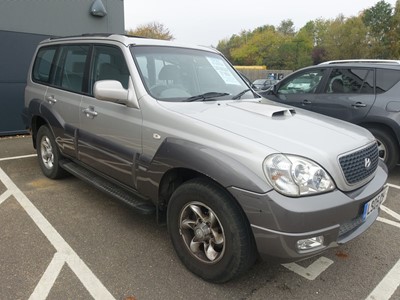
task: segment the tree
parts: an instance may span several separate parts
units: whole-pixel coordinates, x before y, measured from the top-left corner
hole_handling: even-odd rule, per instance
[[[367,26],[369,35],[369,44],[371,49],[371,53],[374,58],[386,58],[390,57],[390,43],[389,32],[391,31],[392,21],[392,9],[391,5],[383,0],[381,0],[374,6],[368,9],[364,10],[362,18],[363,22]]]
[[[390,58],[397,59],[400,57],[400,1],[396,1],[392,17],[391,31],[388,34],[388,38],[390,42],[389,44],[390,50]]]
[[[292,36],[295,34],[295,30],[293,21],[291,19],[287,19],[282,21],[281,22],[277,29],[278,32],[284,35],[288,35]]]
[[[243,31],[239,34],[235,34],[229,39],[220,41],[217,48],[234,64],[243,65],[255,64],[264,65],[272,69],[295,69],[329,60],[360,58],[376,58],[399,59],[400,55],[400,0],[397,1],[394,8],[383,0],[380,0],[375,6],[365,9],[360,15],[346,18],[342,15],[330,20],[318,19],[309,22],[296,33],[293,23],[290,19],[283,20],[277,28],[269,25],[258,27],[252,31]]]
[[[144,25],[139,25],[136,29],[132,29],[127,32],[130,35],[156,39],[167,40],[173,40],[174,38],[172,34],[170,33],[169,29],[164,26],[163,24],[156,22],[151,22],[153,23],[142,24]]]
[[[326,59],[329,60],[358,58],[367,58],[369,55],[368,43],[367,38],[368,31],[360,17],[345,18],[342,16],[338,16],[330,25],[327,30],[326,35],[324,38],[323,46],[326,51]]]

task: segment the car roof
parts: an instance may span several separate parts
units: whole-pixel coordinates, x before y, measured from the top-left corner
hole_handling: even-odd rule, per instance
[[[379,59],[378,59],[347,59],[343,60],[333,60],[320,63],[320,65],[331,64],[350,63],[372,63],[377,64],[375,63],[382,64],[399,64],[400,66],[400,60]]]
[[[326,68],[351,68],[353,67],[370,68],[388,69],[399,70],[400,68],[400,64],[390,63],[371,63],[357,62],[353,63],[347,62],[333,62],[335,63],[323,64],[314,65],[306,67],[305,67],[295,71],[295,72],[309,70],[307,69]]]
[[[178,43],[171,41],[155,39],[147,38],[136,36],[108,33],[96,33],[92,34],[84,34],[75,36],[57,37],[52,37],[45,40],[40,43],[40,45],[51,44],[55,44],[67,42],[81,42],[88,43],[92,42],[111,41],[117,42],[122,44],[126,46],[133,45],[160,46],[178,47],[183,48],[187,48],[210,51],[211,52],[220,53],[219,51],[213,48],[204,46],[195,45]]]

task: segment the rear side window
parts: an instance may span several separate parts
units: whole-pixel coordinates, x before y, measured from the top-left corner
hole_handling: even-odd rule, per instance
[[[32,77],[35,82],[45,83],[49,83],[50,81],[50,75],[51,69],[55,55],[56,51],[56,47],[44,47],[39,50],[35,60]]]
[[[70,45],[66,46],[61,46],[59,58],[57,63],[57,67],[54,84],[66,90],[81,93],[87,91],[87,84],[85,78],[87,78],[87,74],[85,74],[87,60],[90,47],[89,45]]]
[[[386,92],[391,88],[397,83],[399,82],[400,78],[400,71],[396,70],[378,69],[377,68],[376,83],[376,89],[377,93],[382,93]]]
[[[350,94],[374,94],[373,77],[373,69],[353,68],[345,69],[335,69],[331,72],[325,92],[335,94],[343,93]]]

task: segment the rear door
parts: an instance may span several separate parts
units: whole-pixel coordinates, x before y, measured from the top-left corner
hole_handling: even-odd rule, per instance
[[[330,73],[320,94],[314,99],[313,108],[314,111],[320,113],[347,121],[354,123],[360,123],[364,119],[371,108],[375,100],[374,79],[374,69],[370,68],[344,67],[342,68],[333,68]]]
[[[80,109],[79,159],[91,167],[110,177],[130,186],[136,187],[134,180],[136,167],[134,163],[136,155],[142,153],[141,142],[141,135],[142,119],[140,110],[121,104],[98,100],[93,95],[93,86],[96,81],[101,80],[116,80],[120,82],[125,89],[128,89],[128,81],[131,80],[124,56],[121,50],[117,47],[105,45],[94,45],[91,71],[89,83],[89,95],[83,97]]]
[[[86,66],[89,61],[89,55],[90,45],[79,45],[71,44],[60,46],[58,56],[56,60],[52,83],[48,88],[45,97],[45,103],[50,113],[48,117],[55,135],[56,141],[63,153],[70,156],[75,157],[77,152],[75,141],[77,130],[79,126],[79,113],[82,96],[87,90],[84,79]]]

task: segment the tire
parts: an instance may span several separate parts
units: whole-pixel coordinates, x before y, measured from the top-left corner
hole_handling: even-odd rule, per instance
[[[242,209],[233,197],[226,191],[215,183],[209,180],[198,178],[189,181],[179,186],[173,194],[168,204],[167,219],[168,228],[172,243],[178,256],[187,269],[207,281],[218,283],[226,282],[248,270],[254,263],[257,257],[256,247],[249,223]]]
[[[36,142],[36,148],[40,167],[44,175],[49,178],[54,179],[65,177],[68,173],[63,169],[59,165],[61,155],[57,146],[55,142],[53,135],[48,126],[43,125],[39,129],[37,133]]]
[[[372,128],[367,128],[374,136],[377,140],[379,152],[379,156],[386,164],[389,170],[391,170],[398,164],[399,160],[399,146],[395,138],[388,132],[380,128],[374,127],[370,127]]]

